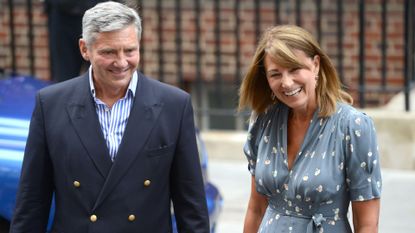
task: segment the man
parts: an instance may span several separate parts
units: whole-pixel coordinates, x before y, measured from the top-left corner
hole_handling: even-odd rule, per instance
[[[134,10],[119,3],[105,2],[97,5],[86,12],[83,18],[83,37],[79,42],[81,55],[92,64],[87,74],[43,89],[37,95],[24,158],[15,214],[11,226],[11,232],[45,232],[53,192],[56,205],[51,232],[76,232],[119,233],[140,232],[162,233],[171,232],[170,203],[173,204],[179,232],[210,232],[204,189],[196,143],[192,108],[189,95],[178,89],[148,78],[136,71],[139,61],[139,45],[141,33],[141,20]]]

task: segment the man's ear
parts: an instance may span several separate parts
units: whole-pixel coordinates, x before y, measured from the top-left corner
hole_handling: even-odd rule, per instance
[[[79,38],[79,47],[81,55],[86,61],[89,61],[89,57],[88,50],[85,40],[81,38],[80,40]]]

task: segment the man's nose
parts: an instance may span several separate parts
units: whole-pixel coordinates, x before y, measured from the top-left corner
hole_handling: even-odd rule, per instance
[[[126,57],[122,52],[121,54],[119,54],[114,62],[114,65],[117,67],[124,67],[128,65],[128,63]]]

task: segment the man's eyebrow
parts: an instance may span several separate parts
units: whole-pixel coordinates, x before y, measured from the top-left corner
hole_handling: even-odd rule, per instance
[[[101,48],[103,49],[99,49],[99,51],[103,51],[106,52],[110,51],[114,51],[116,49],[110,48]]]

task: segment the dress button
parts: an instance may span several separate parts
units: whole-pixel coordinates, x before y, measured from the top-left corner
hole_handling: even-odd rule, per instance
[[[144,186],[148,187],[149,185],[150,187],[151,181],[149,180],[145,180],[144,182]]]
[[[96,222],[97,220],[97,216],[95,215],[91,215],[90,218],[91,223],[92,222]]]
[[[132,214],[128,216],[128,220],[131,222],[135,220],[135,215]]]
[[[79,181],[74,181],[73,184],[74,187],[79,188],[81,184],[80,183]]]

